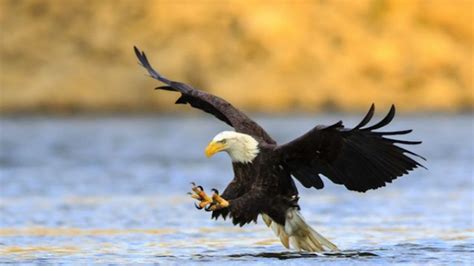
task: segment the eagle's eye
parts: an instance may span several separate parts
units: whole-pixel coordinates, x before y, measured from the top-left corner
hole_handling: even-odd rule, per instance
[[[219,141],[220,143],[225,144],[226,143],[226,139],[221,139],[223,140]]]

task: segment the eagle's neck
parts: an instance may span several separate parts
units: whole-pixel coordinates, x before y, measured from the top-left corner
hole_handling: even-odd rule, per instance
[[[226,150],[231,158],[233,162],[244,163],[251,163],[257,156],[259,152],[258,141],[249,135],[243,134],[239,134],[237,138],[235,138],[233,142],[227,150]]]

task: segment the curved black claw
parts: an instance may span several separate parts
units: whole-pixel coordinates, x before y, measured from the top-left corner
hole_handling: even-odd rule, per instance
[[[196,186],[202,191],[204,191],[203,187],[199,185],[200,186]]]
[[[203,209],[203,208],[199,206],[195,203],[194,202],[194,206],[199,210]],[[206,210],[207,210],[207,209],[206,208]]]
[[[190,184],[194,186],[196,186],[195,182],[191,182]]]
[[[211,208],[211,206],[215,205],[212,203],[208,205],[205,209],[205,211],[209,212],[213,210],[209,209]]]
[[[214,193],[219,195],[219,191],[217,189],[213,188],[212,187],[211,191],[214,192]]]

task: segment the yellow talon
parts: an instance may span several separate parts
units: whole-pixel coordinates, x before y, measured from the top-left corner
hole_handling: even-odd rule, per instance
[[[213,193],[214,192],[212,196],[212,204],[207,208],[205,209],[208,211],[212,211],[228,207],[230,202],[221,197],[216,189],[212,189]]]
[[[225,208],[229,206],[229,202],[221,197],[221,196],[215,193],[212,197],[213,201],[213,202],[217,202],[218,206],[220,206],[220,208]]]
[[[191,197],[194,199],[201,200],[201,197],[199,195],[195,194],[191,194]]]
[[[192,189],[193,193],[189,193],[193,199],[200,201],[199,204],[195,205],[197,209],[201,209],[212,203],[212,199],[205,193],[202,187],[203,186],[196,186],[194,182],[190,184],[192,184]]]

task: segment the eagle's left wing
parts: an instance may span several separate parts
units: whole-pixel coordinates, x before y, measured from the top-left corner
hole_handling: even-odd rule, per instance
[[[342,121],[330,126],[317,126],[302,136],[286,144],[279,146],[275,150],[279,155],[285,168],[306,187],[314,187],[320,190],[324,185],[319,175],[324,175],[336,184],[344,184],[348,189],[363,192],[381,187],[395,179],[422,165],[405,154],[409,154],[424,159],[424,158],[395,144],[402,144],[413,145],[422,143],[418,141],[407,141],[388,138],[387,136],[408,134],[412,130],[390,131],[375,131],[391,122],[395,114],[395,108],[393,104],[387,116],[373,126],[365,127],[375,113],[373,104],[365,117],[357,126],[351,129],[344,128]]]

